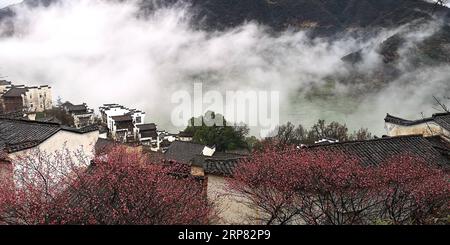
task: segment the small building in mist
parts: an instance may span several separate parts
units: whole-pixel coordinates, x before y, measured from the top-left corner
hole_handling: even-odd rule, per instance
[[[176,138],[178,141],[191,142],[193,140],[194,134],[192,132],[182,131],[176,136]]]
[[[69,102],[65,102],[65,103],[61,105],[62,109],[73,119],[73,125],[77,128],[81,128],[86,127],[95,123],[95,118],[93,109],[89,109],[86,103],[75,105]]]
[[[2,112],[5,114],[18,112],[22,112],[26,114],[33,114],[46,111],[47,110],[52,109],[52,92],[51,87],[46,85],[29,87],[22,85],[17,86],[13,85],[9,82],[2,81],[0,84],[0,90],[2,106]]]
[[[103,124],[107,127],[108,131],[108,137],[114,140],[122,142],[129,142],[138,141],[137,133],[139,125],[144,125],[146,113],[139,110],[134,109],[130,109],[121,105],[115,104],[104,104],[100,109],[101,119]]]
[[[142,144],[150,147],[155,150],[159,149],[159,139],[157,129],[157,127],[155,123],[148,123],[150,124],[145,124],[137,125],[136,128],[136,139]]]

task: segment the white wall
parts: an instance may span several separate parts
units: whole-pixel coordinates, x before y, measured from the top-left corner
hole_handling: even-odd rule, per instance
[[[430,122],[426,123],[423,123],[415,125],[409,126],[398,125],[390,123],[386,123],[385,126],[388,136],[395,136],[414,135],[433,136],[440,135],[450,137],[450,133],[446,130],[444,129],[434,122]]]
[[[106,117],[107,115],[107,121],[106,121],[108,129],[112,131],[115,131],[112,119],[113,116],[118,116],[123,115],[130,112],[129,110],[123,108],[115,107],[117,108],[112,108],[105,111]]]
[[[23,97],[24,105],[29,111],[38,112],[42,112],[44,111],[52,108],[52,97],[51,88],[46,86],[41,86],[43,87],[32,88],[28,88],[28,90]],[[33,107],[30,106],[33,105]]]
[[[238,224],[242,225],[249,224],[254,224],[247,218],[250,216],[254,217],[258,215],[257,211],[250,209],[245,203],[243,198],[230,191],[227,187],[227,183],[226,178],[220,176],[212,175],[207,175],[208,184],[207,185],[207,196],[209,200],[213,202],[218,213],[219,219],[211,221],[214,224],[227,225]]]

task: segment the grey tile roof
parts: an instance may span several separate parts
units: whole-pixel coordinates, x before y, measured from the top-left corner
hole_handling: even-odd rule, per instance
[[[312,145],[307,147],[306,149],[313,150],[327,150],[338,151],[357,157],[364,166],[377,166],[388,160],[389,158],[397,156],[401,154],[413,154],[424,158],[430,162],[446,167],[450,167],[450,160],[447,156],[450,151],[448,148],[445,154],[435,147],[437,146],[422,136],[416,135],[409,135],[411,136],[387,137],[378,139],[362,141],[354,141],[338,143],[334,143],[326,145]]]
[[[180,131],[182,132],[179,132],[178,136],[181,137],[192,137],[194,136],[192,132]]]
[[[443,128],[450,132],[450,113],[442,113],[440,114],[435,114],[433,117],[435,122]]]
[[[165,159],[175,161],[180,163],[189,164],[192,159],[196,156],[200,154],[202,154],[203,148],[204,150],[205,145],[200,144],[196,144],[191,142],[188,142],[176,141],[172,143],[171,144],[165,154]]]
[[[11,85],[11,81],[4,80],[0,80],[0,85]]]
[[[82,111],[87,111],[88,109],[86,104],[82,104],[78,105],[67,105],[66,107],[69,112]]]
[[[205,174],[217,175],[222,176],[232,176],[233,172],[240,160],[245,159],[247,155],[228,153],[221,152],[217,152],[211,157],[204,157],[203,166]]]
[[[96,125],[91,125],[84,127],[80,128],[76,128],[65,126],[61,126],[61,129],[72,132],[82,134],[97,131],[99,131],[99,127]]]
[[[34,147],[38,145],[58,132],[61,128],[59,124],[33,121],[22,120],[4,119],[0,119],[0,141],[3,146],[7,152],[14,152],[29,148]]]
[[[71,102],[67,101],[62,104],[60,105],[63,107],[73,106],[73,104]]]
[[[132,121],[132,119],[131,115],[122,115],[120,116],[113,116],[112,119],[117,122]]]
[[[152,138],[156,139],[158,136],[157,132],[154,130],[148,130],[146,131],[142,131],[140,132],[141,138]]]
[[[157,128],[155,123],[151,123],[147,124],[137,125],[137,127],[138,127],[140,131],[152,130],[156,130]]]
[[[25,94],[28,90],[28,88],[20,88],[15,87],[11,88],[11,89],[4,93],[3,97],[21,97],[21,95]]]
[[[37,121],[44,122],[48,122],[61,124],[61,121],[55,117],[54,116],[50,116],[50,117],[39,118],[35,120]]]
[[[16,119],[0,118],[0,147],[8,152],[16,152],[37,146],[55,134],[62,130],[83,134],[84,133],[92,132],[98,130],[96,126],[92,126],[80,129],[76,129],[63,126],[57,123],[24,120],[22,119]]]
[[[211,156],[205,156],[201,153],[206,145],[197,144],[189,142],[175,141],[169,147],[165,155],[165,159],[174,161],[194,166],[202,167],[206,174],[218,175],[223,176],[228,176],[232,175],[234,169],[239,161],[244,158],[248,156],[248,154],[231,153],[223,152],[216,152]]]
[[[0,114],[1,119],[2,118],[19,119],[23,119],[27,116],[26,115],[23,111],[19,110],[20,111],[17,111],[5,113]]]
[[[222,176],[232,176],[235,168],[236,168],[238,161],[233,161],[229,160],[231,161],[207,161],[204,167],[205,174],[217,175]]]
[[[426,137],[427,140],[432,144],[434,148],[440,152],[445,156],[445,155],[449,157],[450,157],[450,142],[446,139],[440,136],[433,136],[431,137]]]

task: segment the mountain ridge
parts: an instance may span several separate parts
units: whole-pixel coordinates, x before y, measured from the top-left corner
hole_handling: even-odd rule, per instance
[[[289,28],[300,28],[309,27],[313,24],[320,28],[338,30],[350,28],[384,27],[388,28],[405,24],[418,19],[431,18],[431,11],[450,19],[450,9],[442,6],[435,8],[433,3],[422,0],[225,0],[136,0],[142,10],[149,11],[162,6],[169,6],[177,4],[189,5],[194,13],[194,23],[202,28],[223,30],[229,28],[233,28],[249,21],[254,21],[260,24],[266,25],[276,30],[281,30]],[[33,7],[40,5],[48,6],[61,0],[24,0],[21,4]],[[120,2],[125,0],[108,0]]]

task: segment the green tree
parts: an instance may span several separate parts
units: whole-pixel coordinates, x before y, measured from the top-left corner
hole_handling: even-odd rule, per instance
[[[249,149],[250,150],[252,150],[260,144],[260,140],[256,137],[255,136],[251,136],[246,138],[246,142]]]
[[[184,131],[193,135],[193,141],[196,143],[208,145],[215,145],[218,151],[235,150],[249,147],[246,141],[246,137],[249,132],[249,128],[245,125],[235,125],[237,124],[230,125],[222,115],[209,111],[203,116],[196,118],[193,117],[189,122],[189,126]]]

